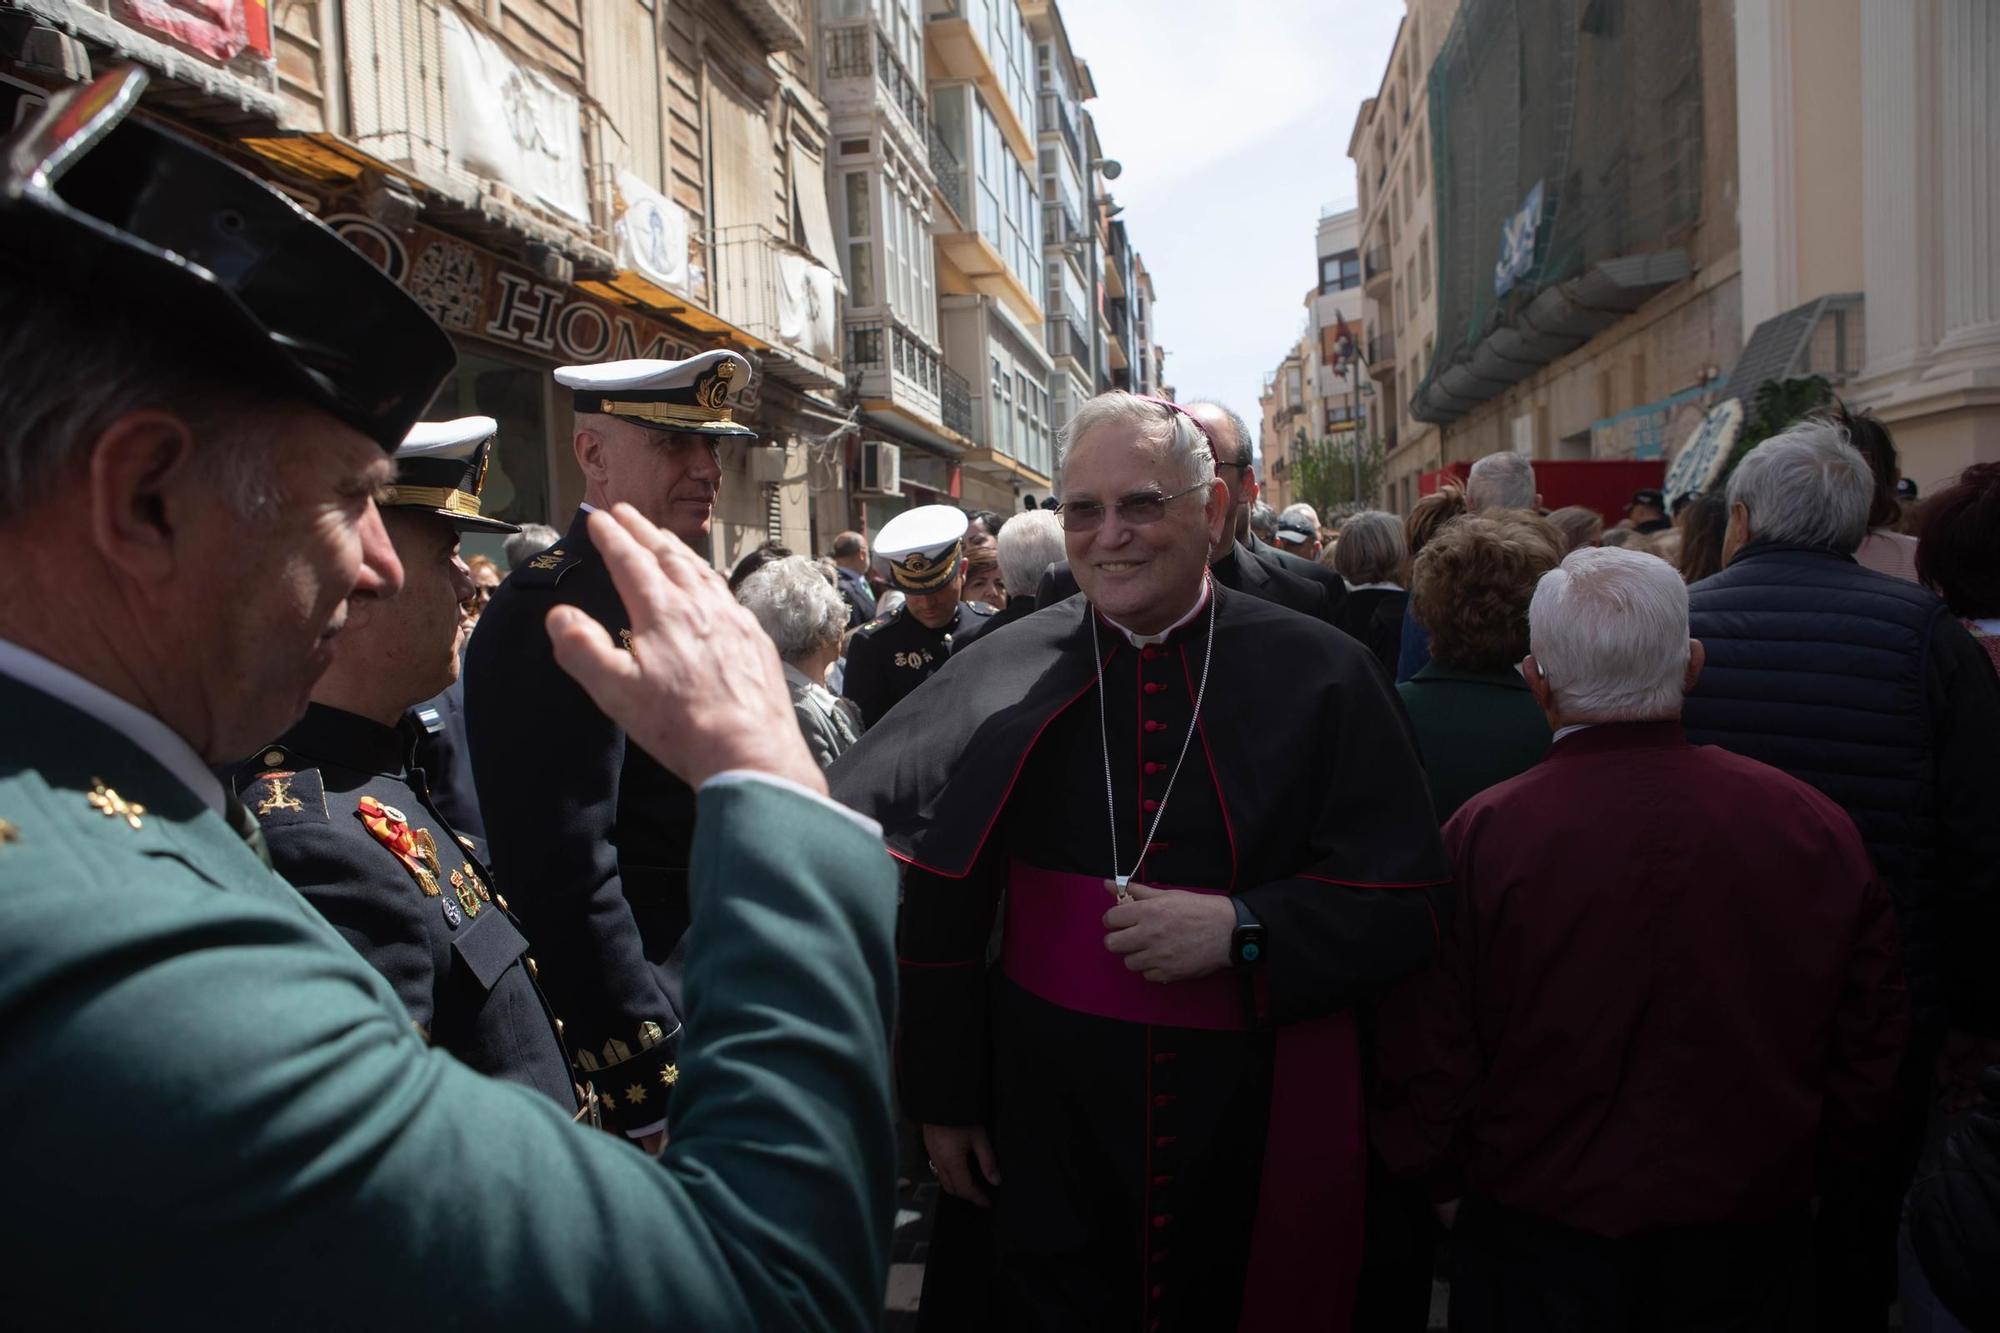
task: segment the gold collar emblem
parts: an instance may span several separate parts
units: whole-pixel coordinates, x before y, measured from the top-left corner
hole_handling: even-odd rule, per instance
[[[281,811],[302,811],[305,807],[300,799],[292,795],[290,789],[291,775],[273,775],[267,778],[269,792],[256,808],[256,813],[261,816]]]
[[[129,802],[114,790],[106,786],[101,779],[93,779],[92,789],[87,798],[90,804],[107,817],[123,819],[134,831],[142,827],[142,816],[147,812],[143,804]]]

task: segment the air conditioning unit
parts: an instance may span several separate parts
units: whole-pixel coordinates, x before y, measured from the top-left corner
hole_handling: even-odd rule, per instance
[[[864,441],[861,446],[860,475],[860,491],[867,493],[894,496],[900,495],[901,469],[900,446],[882,441]]]

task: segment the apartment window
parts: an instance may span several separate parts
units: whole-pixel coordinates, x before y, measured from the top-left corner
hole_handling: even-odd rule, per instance
[[[1392,282],[1392,306],[1396,323],[1400,327],[1406,320],[1403,287],[1401,278],[1394,278]]]
[[[874,257],[872,215],[870,204],[870,175],[866,170],[845,173],[844,182],[845,207],[844,214],[847,237],[847,278],[853,307],[860,308],[878,305],[879,299],[873,262]]]
[[[1359,288],[1361,280],[1359,252],[1351,250],[1320,258],[1320,293],[1325,294],[1333,291]]]
[[[1408,173],[1408,162],[1406,158],[1404,174],[1405,178],[1405,187],[1402,191],[1402,217],[1406,222],[1410,219],[1413,205],[1413,189],[1409,188],[1407,179]]]
[[[1426,143],[1426,135],[1424,127],[1420,125],[1417,132],[1417,138],[1414,150],[1416,161],[1416,178],[1419,189],[1425,188],[1427,184],[1428,153]]]
[[[1431,295],[1432,281],[1432,263],[1429,237],[1427,227],[1420,236],[1418,259],[1421,283],[1421,295],[1427,299]]]
[[[990,392],[992,397],[991,412],[993,447],[1010,456],[1016,455],[1013,437],[1014,424],[1010,377],[998,358],[991,358],[991,374]]]
[[[1007,161],[1011,158],[997,122],[981,97],[978,101],[978,143],[977,150],[978,228],[983,237],[999,252],[1005,253],[1002,238],[1002,193],[1007,183]]]

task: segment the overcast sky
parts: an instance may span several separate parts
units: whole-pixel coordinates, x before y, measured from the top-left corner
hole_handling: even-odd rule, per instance
[[[1075,49],[1091,68],[1099,96],[1089,104],[1106,155],[1121,162],[1125,172],[1109,187],[1155,283],[1157,339],[1167,348],[1166,379],[1181,397],[1216,397],[1236,408],[1255,428],[1262,374],[1274,367],[1301,331],[1306,291],[1316,282],[1315,229],[1322,204],[1354,205],[1356,190],[1347,144],[1360,103],[1376,91],[1404,8],[1402,0],[1260,0],[1245,6],[1209,0],[1064,0],[1060,7]]]

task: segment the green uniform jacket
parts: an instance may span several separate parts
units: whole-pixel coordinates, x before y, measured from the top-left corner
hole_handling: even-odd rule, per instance
[[[390,987],[213,812],[126,739],[40,692],[0,675],[0,1185],[0,1307],[13,1328],[253,1327],[769,1330],[878,1328],[894,1204],[888,1032],[893,1010],[895,875],[878,841],[834,810],[766,782],[715,786],[699,795],[686,1023],[672,1146],[658,1163],[611,1135],[574,1125],[544,1096],[480,1076],[425,1045]],[[132,822],[90,800],[98,782],[145,811]]]
[[[1553,737],[1545,716],[1520,672],[1510,667],[1496,672],[1471,672],[1445,668],[1433,659],[1397,688],[1415,733],[1440,827],[1467,800],[1490,787],[1528,770],[1541,760]]]

